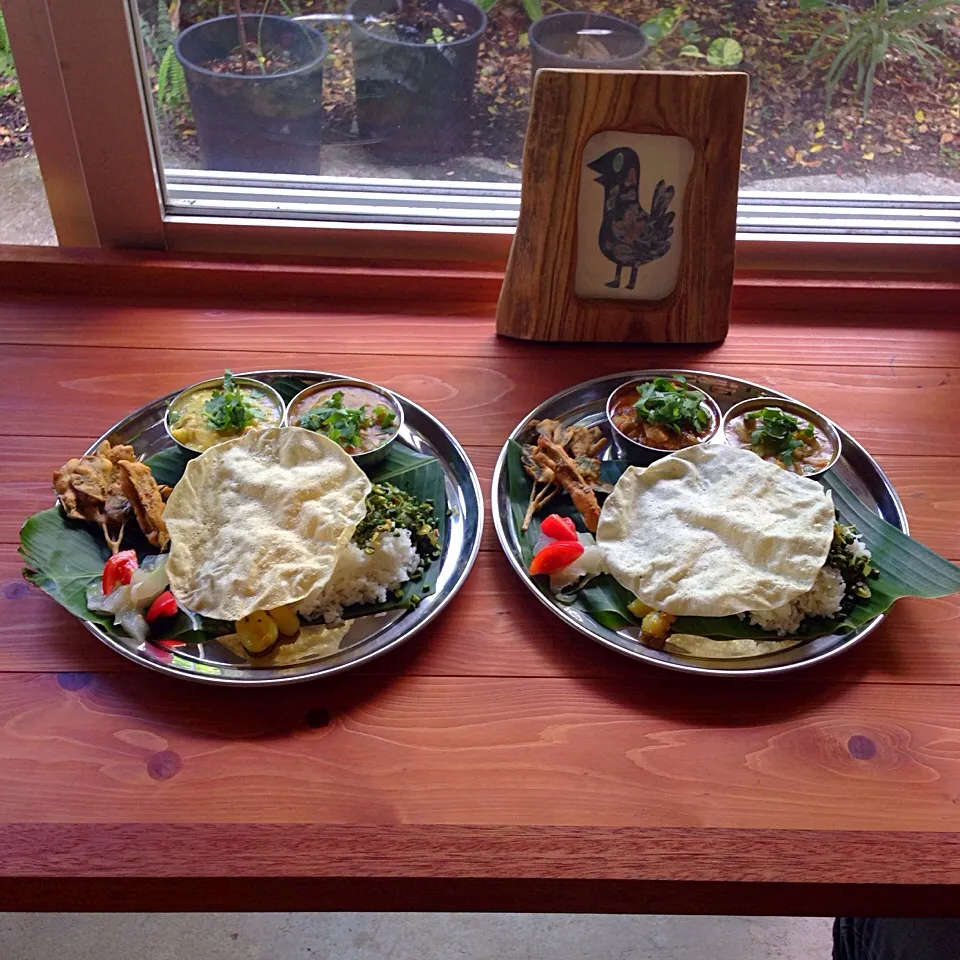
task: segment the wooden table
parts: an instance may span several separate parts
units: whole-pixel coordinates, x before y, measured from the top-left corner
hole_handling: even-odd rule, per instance
[[[798,312],[772,315],[741,310],[724,345],[704,348],[542,346],[496,339],[491,305],[326,308],[325,313],[29,299],[0,304],[2,431],[0,529],[0,893],[4,909],[461,909],[790,913],[960,914],[960,598],[899,602],[883,628],[849,654],[786,679],[764,682],[687,678],[643,666],[600,648],[547,615],[509,569],[488,522],[479,559],[464,589],[436,624],[398,651],[352,674],[277,691],[222,691],[154,675],[109,651],[52,601],[23,583],[15,544],[22,519],[51,502],[50,472],[129,411],[176,387],[232,368],[297,367],[344,371],[396,388],[439,416],[466,446],[487,489],[498,448],[517,421],[546,396],[588,377],[644,366],[692,365],[758,380],[809,402],[843,424],[881,463],[902,497],[914,536],[948,557],[960,559],[960,337],[957,316],[839,312],[811,321]]]

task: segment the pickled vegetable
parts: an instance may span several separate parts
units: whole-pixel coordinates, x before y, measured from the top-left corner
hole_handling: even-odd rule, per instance
[[[236,622],[237,635],[240,642],[251,655],[262,655],[268,652],[277,642],[279,635],[279,629],[277,623],[265,611],[257,611]]]
[[[280,634],[288,637],[293,636],[300,630],[300,622],[296,612],[297,603],[291,603],[266,612],[268,615],[276,624]]]

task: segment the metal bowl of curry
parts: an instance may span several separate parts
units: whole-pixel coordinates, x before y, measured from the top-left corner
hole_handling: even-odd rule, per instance
[[[253,428],[279,426],[285,423],[285,402],[274,388],[260,381],[247,377],[235,377],[227,370],[223,376],[196,383],[180,392],[168,405],[164,419],[167,434],[183,449],[191,453],[201,453],[217,444],[239,436]]]
[[[646,466],[680,449],[711,441],[718,433],[722,420],[722,414],[716,401],[702,390],[688,383],[682,374],[667,375],[641,380],[632,380],[617,387],[607,399],[606,412],[616,444],[624,458],[635,465]]]
[[[832,422],[814,409],[803,404],[774,397],[761,397],[742,401],[730,407],[724,416],[722,426],[722,438],[726,444],[748,449],[769,462],[802,476],[815,477],[832,468],[841,457],[841,440],[838,430]]]
[[[292,398],[286,409],[287,425],[300,427],[322,433],[339,444],[362,467],[369,467],[383,460],[387,455],[389,448],[400,432],[404,423],[403,407],[392,393],[376,385],[360,379],[340,378],[311,385]]]

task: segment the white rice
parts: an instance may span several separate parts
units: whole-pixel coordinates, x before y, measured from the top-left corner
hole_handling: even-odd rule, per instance
[[[811,589],[787,604],[766,611],[749,611],[745,614],[740,614],[741,619],[748,617],[750,623],[765,630],[774,631],[781,636],[792,634],[799,629],[804,617],[833,616],[840,611],[845,592],[845,582],[839,570],[829,565],[821,569]]]
[[[345,607],[361,603],[381,603],[387,600],[388,592],[407,581],[419,565],[419,557],[408,530],[404,529],[381,537],[374,546],[374,552],[368,555],[352,541],[337,563],[332,577],[324,586],[307,596],[298,607],[298,613],[309,620],[333,623],[339,620]]]
[[[870,559],[871,553],[862,540],[861,536],[858,533],[851,542],[845,545],[845,549],[852,557],[857,558],[864,557]]]

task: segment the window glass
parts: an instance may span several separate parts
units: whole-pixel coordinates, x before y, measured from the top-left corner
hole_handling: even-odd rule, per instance
[[[335,189],[350,190],[362,179],[387,192],[396,183],[438,192],[444,182],[499,184],[501,199],[507,186],[519,183],[533,69],[544,66],[747,71],[751,84],[741,169],[741,187],[753,191],[960,196],[960,29],[954,3],[941,0],[688,0],[660,8],[646,0],[596,0],[588,9],[548,0],[363,0],[178,0],[139,0],[139,17],[170,198],[203,213],[211,204],[227,211],[296,216],[306,184],[287,182],[287,189],[251,206],[250,183],[235,176],[291,174],[327,178],[328,208],[348,220],[353,208]],[[234,177],[206,180],[203,195],[192,193],[197,176],[183,171],[226,171]]]
[[[55,245],[57,241],[30,133],[30,128],[12,55],[11,46],[1,10],[0,13],[0,244]]]

